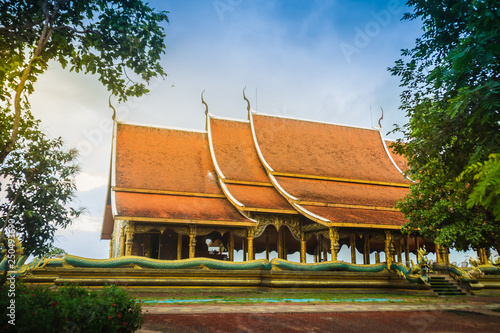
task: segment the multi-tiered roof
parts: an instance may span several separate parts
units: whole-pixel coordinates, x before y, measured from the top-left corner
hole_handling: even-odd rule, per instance
[[[405,222],[403,216],[394,206],[397,200],[408,194],[409,183],[400,170],[405,167],[404,161],[390,151],[379,130],[337,125],[261,114],[251,111],[247,121],[223,119],[207,114],[207,131],[188,131],[115,122],[115,129],[109,191],[101,237],[108,240],[113,230],[113,219],[140,221],[155,223],[178,223],[235,226],[256,226],[258,222],[250,217],[252,212],[302,215],[309,221],[327,226],[399,229]]]

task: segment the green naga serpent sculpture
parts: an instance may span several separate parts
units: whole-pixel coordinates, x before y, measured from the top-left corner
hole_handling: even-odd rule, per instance
[[[334,261],[318,263],[297,263],[275,258],[270,261],[264,259],[241,262],[234,262],[224,261],[208,258],[195,258],[189,259],[168,261],[136,256],[130,256],[107,259],[92,259],[69,255],[65,255],[62,259],[37,259],[33,262],[24,266],[23,272],[42,268],[46,266],[76,267],[87,268],[109,268],[130,267],[169,270],[178,269],[203,269],[226,270],[282,270],[318,272],[321,271],[343,271],[372,273],[381,272],[387,269],[387,265],[383,263],[371,265],[360,265],[348,263],[340,261]],[[390,268],[395,271],[399,271],[401,276],[411,282],[427,282],[426,278],[421,276],[416,270],[409,269],[405,266],[401,264],[393,263]]]
[[[412,267],[408,267],[400,263],[392,263],[389,267],[384,263],[369,265],[360,265],[348,263],[341,261],[330,261],[319,263],[298,263],[276,258],[270,261],[264,259],[241,262],[224,261],[208,258],[197,258],[178,260],[160,260],[137,256],[129,256],[106,259],[90,259],[66,254],[62,259],[37,258],[28,264],[23,264],[27,257],[22,255],[16,259],[16,275],[25,275],[32,271],[46,267],[55,267],[107,268],[130,267],[148,269],[172,270],[177,269],[202,269],[225,270],[283,270],[311,272],[328,271],[343,271],[367,273],[376,273],[389,269],[397,272],[399,276],[411,282],[428,284],[427,272],[428,272],[426,253],[424,249],[420,254],[417,265],[412,263]],[[449,271],[458,281],[474,284],[479,283],[467,271],[452,265],[448,265]],[[6,264],[3,260],[0,264],[0,270],[7,269]],[[493,266],[493,269],[499,270],[498,268]]]
[[[179,260],[165,260],[153,259],[137,256],[130,256],[107,259],[90,259],[69,255],[65,255],[63,259],[63,266],[83,267],[92,268],[111,268],[131,266],[139,268],[164,269],[182,269],[203,268],[225,270],[240,270],[263,269],[267,270],[271,268],[269,261],[265,259],[242,262],[231,262],[208,258],[195,258]]]

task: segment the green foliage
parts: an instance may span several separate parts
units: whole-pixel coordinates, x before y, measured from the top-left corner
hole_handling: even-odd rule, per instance
[[[91,333],[106,332],[134,332],[142,326],[143,320],[141,312],[141,304],[136,302],[134,298],[128,295],[126,291],[119,287],[113,285],[104,287],[96,291],[76,286],[59,287],[58,289],[50,289],[46,287],[30,286],[25,285],[18,281],[15,292],[15,326],[9,325],[7,307],[12,298],[7,296],[7,286],[1,287],[0,308],[0,332],[87,332]]]
[[[402,50],[403,59],[397,61],[390,71],[401,78],[401,84],[405,89],[401,96],[401,109],[406,112],[409,122],[402,127],[396,127],[405,137],[395,144],[396,151],[408,158],[409,168],[408,174],[416,183],[410,187],[411,194],[397,205],[409,221],[405,227],[405,231],[434,239],[437,243],[462,250],[495,246],[500,249],[500,232],[498,218],[495,220],[494,203],[498,201],[498,160],[487,162],[491,154],[500,153],[500,12],[497,1],[489,0],[458,1],[446,0],[411,0],[407,3],[413,8],[413,12],[405,14],[405,20],[420,19],[423,24],[423,33],[412,50]]]
[[[472,189],[472,191],[467,201],[467,207],[471,208],[478,205],[485,207],[487,209],[492,211],[495,217],[496,221],[500,220],[500,154],[491,154],[488,160],[483,163],[479,162],[466,169],[463,176],[467,177],[468,173],[472,173],[474,178],[477,182]]]
[[[73,1],[61,0],[0,0],[0,107],[4,118],[9,119],[10,125],[0,130],[0,163],[14,149],[19,135],[18,130],[26,116],[21,114],[30,108],[28,96],[34,91],[34,83],[49,67],[50,62],[56,62],[72,71],[96,75],[99,81],[114,95],[118,96],[120,101],[124,101],[131,96],[142,96],[148,92],[146,85],[152,78],[166,75],[160,63],[160,58],[165,49],[163,23],[168,22],[167,12],[154,10],[141,0],[77,0]]]
[[[4,101],[10,94],[9,89],[15,90],[23,73],[30,62],[32,66],[26,86],[27,92],[32,94],[36,77],[47,70],[49,61],[59,62],[64,68],[68,67],[72,71],[96,74],[101,82],[123,101],[129,96],[139,96],[147,92],[145,84],[130,81],[125,71],[129,70],[147,83],[153,77],[166,75],[159,63],[161,54],[165,51],[163,22],[168,22],[167,12],[156,11],[140,0],[117,0],[105,1],[99,0],[73,1],[51,0],[35,0],[23,1],[0,1],[0,67],[0,86],[3,90],[0,97]],[[37,48],[42,48],[39,54],[35,53]]]
[[[0,204],[0,215],[2,219],[3,229],[8,223],[21,242],[26,254],[42,255],[50,250],[55,231],[59,228],[64,228],[71,223],[72,219],[78,217],[83,209],[76,209],[68,205],[74,200],[74,195],[76,191],[75,177],[79,170],[77,163],[77,153],[75,149],[65,150],[61,138],[50,139],[38,129],[38,122],[33,120],[32,126],[18,141],[17,148],[10,153],[1,165],[0,174],[3,178],[1,189],[6,192],[5,199]],[[6,235],[2,231],[2,238]]]
[[[46,254],[45,257],[50,258],[56,258],[64,256],[67,253],[63,249],[53,246],[52,245]]]

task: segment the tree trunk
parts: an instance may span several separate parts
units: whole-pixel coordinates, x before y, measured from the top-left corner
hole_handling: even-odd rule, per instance
[[[39,60],[40,57],[52,33],[52,28],[49,28],[49,19],[48,14],[46,14],[44,26],[37,45],[32,57],[24,70],[19,83],[16,88],[16,91],[14,99],[14,121],[10,139],[6,143],[2,150],[0,152],[0,164],[2,164],[7,156],[13,149],[17,140],[19,129],[22,108],[21,107],[21,97],[32,69],[33,62]]]

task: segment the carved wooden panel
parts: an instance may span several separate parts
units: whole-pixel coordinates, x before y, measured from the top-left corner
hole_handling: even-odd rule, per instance
[[[301,226],[300,217],[296,216],[285,215],[269,214],[256,214],[255,218],[259,223],[255,230],[255,236],[256,238],[262,235],[263,232],[268,225],[273,225],[278,232],[282,226],[286,226],[290,231],[292,235],[296,240],[300,241]]]

